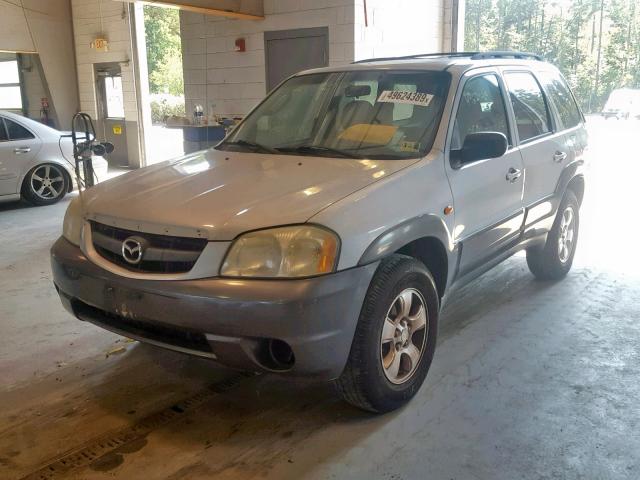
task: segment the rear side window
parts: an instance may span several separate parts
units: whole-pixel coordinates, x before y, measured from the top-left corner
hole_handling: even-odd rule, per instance
[[[20,140],[31,139],[35,136],[25,128],[20,125],[19,124],[8,119],[4,119],[7,127],[8,135],[10,140]]]
[[[548,95],[555,106],[561,121],[564,129],[568,129],[576,126],[583,120],[574,98],[564,80],[560,75],[554,72],[542,72],[539,76]]]
[[[519,137],[521,142],[534,138],[547,133],[551,131],[551,126],[549,110],[543,93],[537,81],[530,72],[513,72],[505,74],[505,78],[509,92],[509,96],[513,107]]]

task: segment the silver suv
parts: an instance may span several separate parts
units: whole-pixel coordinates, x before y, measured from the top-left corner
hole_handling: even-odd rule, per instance
[[[434,355],[439,310],[456,289],[521,249],[526,249],[529,268],[538,279],[559,279],[569,272],[575,251],[584,186],[582,169],[586,140],[583,114],[558,70],[535,56],[512,53],[442,54],[366,60],[345,67],[310,70],[289,78],[263,100],[224,141],[215,148],[140,170],[88,189],[70,203],[65,217],[63,235],[51,249],[55,285],[66,308],[78,318],[126,336],[174,350],[212,359],[235,368],[334,381],[348,402],[376,413],[392,410],[407,402],[422,385]]]

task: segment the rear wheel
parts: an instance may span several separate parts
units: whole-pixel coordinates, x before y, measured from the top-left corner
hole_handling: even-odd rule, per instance
[[[527,263],[531,272],[540,280],[556,280],[564,277],[571,268],[577,244],[579,228],[579,207],[576,195],[569,189],[560,205],[553,227],[547,237],[547,241],[543,247],[532,248],[527,250]]]
[[[35,167],[27,173],[22,186],[22,195],[26,200],[35,205],[47,205],[55,203],[62,199],[67,192],[69,184],[68,176],[64,171],[63,167],[53,164],[43,164]]]
[[[422,384],[428,372],[435,350],[437,331],[439,301],[434,281],[430,273],[422,263],[412,258],[401,255],[392,255],[380,264],[372,281],[363,305],[346,368],[336,383],[339,390],[346,401],[362,409],[378,413],[390,411],[402,406],[414,396]]]

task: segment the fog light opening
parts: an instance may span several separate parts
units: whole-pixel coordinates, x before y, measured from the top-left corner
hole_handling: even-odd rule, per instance
[[[276,369],[288,369],[292,367],[295,361],[294,353],[289,345],[284,341],[276,339],[270,339],[268,342],[268,349],[269,357]]]

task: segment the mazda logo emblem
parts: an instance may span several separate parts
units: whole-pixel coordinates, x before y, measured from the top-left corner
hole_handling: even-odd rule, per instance
[[[123,241],[122,246],[122,255],[125,260],[129,263],[133,265],[137,265],[142,261],[144,250],[144,246],[145,240],[139,237],[129,237]]]

